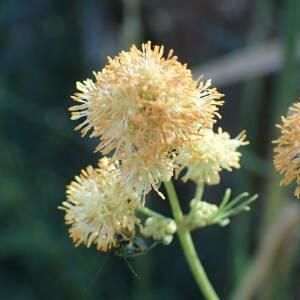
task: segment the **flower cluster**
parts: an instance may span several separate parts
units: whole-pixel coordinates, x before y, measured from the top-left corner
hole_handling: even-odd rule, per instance
[[[70,108],[73,120],[84,119],[75,129],[81,131],[82,136],[88,135],[99,138],[99,142],[95,150],[105,155],[112,153],[112,158],[103,158],[99,160],[98,168],[87,167],[67,188],[67,200],[59,208],[65,211],[65,219],[67,224],[71,225],[69,232],[76,246],[83,244],[87,245],[96,244],[98,250],[105,251],[118,246],[118,238],[134,238],[136,229],[140,229],[141,233],[167,244],[171,242],[172,236],[176,230],[176,224],[172,219],[149,218],[143,227],[134,212],[145,204],[145,196],[152,188],[164,199],[159,187],[161,182],[170,180],[176,169],[178,176],[185,167],[187,171],[183,177],[184,181],[191,179],[197,183],[217,184],[220,180],[219,172],[223,169],[230,171],[234,168],[239,168],[240,153],[236,149],[242,145],[246,145],[244,132],[234,139],[220,129],[217,133],[213,133],[213,125],[219,116],[217,107],[224,103],[220,99],[223,95],[211,86],[211,81],[193,80],[191,72],[185,64],[180,64],[172,50],[163,58],[164,46],[153,46],[149,42],[142,45],[142,51],[132,46],[129,52],[122,52],[114,58],[108,58],[108,64],[99,72],[94,72],[95,80],[87,79],[83,83],[77,82],[78,92],[71,97],[78,103]],[[196,226],[205,225],[216,210],[215,206],[204,203],[197,209]]]
[[[124,193],[124,184],[120,179],[120,173],[116,165],[109,158],[102,158],[98,164],[98,168],[95,169],[90,166],[81,171],[81,175],[75,177],[75,180],[67,188],[67,200],[59,208],[65,211],[65,217],[66,223],[71,225],[69,232],[76,246],[84,243],[88,248],[92,243],[96,244],[98,250],[106,251],[115,246],[117,242],[116,235],[133,235],[135,230],[135,225],[139,224],[140,220],[135,215],[136,200],[133,195]]]
[[[205,184],[212,185],[220,183],[220,177],[219,173],[222,169],[226,169],[228,171],[232,171],[232,168],[240,168],[239,160],[241,155],[241,153],[237,151],[238,146],[249,144],[245,140],[246,137],[245,132],[241,132],[236,138],[231,139],[229,133],[223,132],[220,127],[218,131],[216,134],[212,130],[204,129],[200,130],[199,135],[194,137],[194,138],[190,143],[186,143],[180,150],[179,154],[177,157],[177,161],[182,167],[178,170],[177,174],[185,167],[187,167],[187,173],[181,178],[185,181],[189,179],[193,180],[198,184]]]
[[[170,155],[163,157],[158,155],[156,156],[147,158],[147,157],[133,153],[130,158],[122,162],[122,171],[121,173],[122,179],[125,183],[125,186],[128,192],[133,189],[142,197],[142,202],[144,202],[145,194],[151,190],[151,186],[164,200],[164,195],[158,191],[158,187],[161,182],[170,180],[173,174],[173,170],[175,167],[175,163],[170,157]]]
[[[299,173],[300,165],[300,101],[289,108],[289,116],[285,117],[282,117],[282,125],[277,125],[281,132],[281,136],[273,142],[278,145],[274,149],[275,154],[274,159],[274,163],[276,168],[284,177],[281,182],[282,185],[288,185],[294,180],[296,181],[297,185],[296,189],[294,193],[297,198],[300,198],[300,171]]]
[[[121,160],[127,182],[131,186],[139,189],[143,186],[142,191],[146,193],[153,187],[157,190],[157,181],[163,179],[167,181],[172,173],[170,167],[173,163],[169,160],[170,152],[189,141],[199,128],[212,128],[218,108],[223,102],[218,100],[223,96],[215,88],[211,88],[210,80],[205,83],[193,80],[191,72],[185,64],[181,64],[171,49],[166,58],[163,57],[164,47],[159,45],[152,48],[151,41],[142,45],[142,51],[132,46],[129,52],[122,52],[113,59],[109,57],[109,64],[99,73],[94,72],[95,81],[88,79],[81,83],[77,83],[78,92],[72,98],[80,104],[71,107],[72,119],[76,120],[85,117],[84,121],[76,127],[84,136],[90,132],[90,137],[100,137],[100,142],[96,149],[100,151],[105,155],[114,150],[114,160]],[[165,176],[161,176],[162,167],[169,170]]]

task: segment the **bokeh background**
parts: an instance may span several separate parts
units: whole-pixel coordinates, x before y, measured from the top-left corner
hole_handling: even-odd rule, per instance
[[[300,91],[299,63],[300,59],[300,0],[213,0],[209,1],[191,0],[100,0],[73,1],[67,0],[6,0],[0,2],[0,234],[0,299],[24,300],[43,299],[175,299],[202,299],[176,240],[168,247],[158,246],[145,255],[129,260],[141,279],[135,277],[123,259],[97,252],[94,248],[74,248],[64,225],[63,213],[56,208],[65,199],[65,187],[82,168],[97,161],[99,154],[94,154],[95,140],[80,137],[79,133],[72,130],[76,123],[70,121],[67,109],[72,103],[70,96],[75,90],[75,82],[90,77],[92,71],[101,69],[106,63],[106,56],[114,56],[121,50],[127,50],[132,43],[139,44],[150,39],[156,44],[164,44],[167,49],[173,48],[180,61],[187,62],[196,78],[201,74],[213,79],[213,85],[226,95],[226,103],[221,110],[223,117],[218,124],[235,136],[245,128],[251,143],[243,152],[242,169],[222,175],[222,184],[205,189],[205,200],[218,204],[227,186],[232,187],[234,195],[244,191],[261,194],[250,212],[234,218],[228,228],[211,227],[200,230],[194,234],[197,249],[210,278],[222,299],[252,299],[271,300],[300,299],[300,262],[299,239],[300,202],[294,199],[292,189],[278,186],[280,178],[275,172],[272,163],[272,141],[280,132],[274,125],[280,121],[280,115],[285,115],[290,104],[299,99]],[[185,208],[193,195],[195,185],[175,182]],[[169,214],[168,203],[151,194],[148,201],[153,208]]]

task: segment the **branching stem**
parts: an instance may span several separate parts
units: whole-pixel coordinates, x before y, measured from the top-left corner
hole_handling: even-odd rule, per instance
[[[174,217],[178,227],[177,233],[185,256],[192,273],[200,289],[206,298],[208,300],[220,300],[216,293],[207,276],[200,260],[198,256],[193,242],[190,233],[184,226],[179,226],[184,222],[184,218],[177,196],[175,189],[171,180],[170,182],[164,182],[164,185],[167,191],[168,196],[172,211]]]

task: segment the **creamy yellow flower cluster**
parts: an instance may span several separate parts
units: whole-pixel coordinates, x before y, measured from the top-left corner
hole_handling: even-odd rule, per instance
[[[183,181],[192,180],[198,184],[203,184],[214,185],[220,182],[220,172],[223,168],[228,171],[232,171],[232,168],[240,168],[239,160],[241,155],[241,153],[235,150],[240,146],[249,144],[245,140],[246,136],[244,131],[239,134],[236,138],[231,139],[229,133],[223,132],[221,128],[219,128],[217,133],[215,133],[211,130],[207,129],[203,129],[199,131],[200,135],[193,138],[190,143],[187,143],[182,146],[176,159],[181,166],[179,170],[180,171],[187,166],[187,173],[182,177]]]
[[[66,224],[73,224],[69,230],[70,236],[73,240],[76,247],[83,243],[89,247],[94,242],[97,246],[97,250],[105,251],[117,245],[116,235],[128,232],[134,232],[136,223],[138,225],[140,221],[134,214],[136,198],[131,194],[124,193],[124,183],[119,179],[120,175],[120,171],[117,165],[110,159],[105,157],[99,160],[98,167],[95,169],[90,166],[81,171],[81,175],[75,177],[75,180],[67,188],[67,199],[60,208],[66,212],[65,216]]]
[[[240,153],[236,151],[239,146],[247,144],[244,131],[235,139],[230,138],[229,134],[219,129],[217,133],[213,132],[213,125],[218,114],[218,106],[224,104],[220,99],[223,95],[211,86],[210,80],[206,82],[193,80],[191,72],[185,64],[181,64],[171,50],[166,57],[163,57],[164,46],[152,46],[149,42],[142,45],[141,51],[133,45],[129,52],[122,52],[114,58],[108,58],[108,65],[100,72],[94,72],[95,80],[88,79],[77,85],[78,92],[72,97],[78,104],[70,108],[73,120],[84,118],[83,122],[75,128],[83,134],[99,138],[99,143],[95,150],[105,155],[113,153],[112,159],[102,158],[97,169],[87,168],[67,189],[68,198],[61,208],[66,211],[66,222],[71,225],[70,234],[76,244],[84,243],[88,246],[94,242],[100,250],[106,251],[115,245],[117,235],[134,234],[134,226],[140,222],[134,213],[136,205],[144,205],[144,197],[152,188],[165,198],[158,190],[161,182],[170,180],[176,168],[177,177],[183,169],[187,167],[187,173],[182,177],[184,181],[191,179],[197,183],[216,184],[220,181],[219,172],[223,169],[230,171],[234,168],[239,168]]]

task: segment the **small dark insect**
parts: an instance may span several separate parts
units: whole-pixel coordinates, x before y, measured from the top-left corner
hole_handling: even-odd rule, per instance
[[[107,254],[101,265],[98,270],[95,277],[88,285],[89,286],[90,286],[94,283],[101,272],[105,264],[111,253],[113,253],[115,256],[122,257],[127,264],[130,270],[134,275],[137,279],[141,279],[135,271],[130,263],[127,259],[128,258],[139,256],[144,254],[156,246],[159,242],[155,242],[150,246],[148,247],[142,238],[132,237],[127,237],[119,236],[118,239],[118,243],[116,247],[109,252]]]
[[[129,238],[125,238],[121,237],[118,242],[118,243],[117,247],[113,250],[113,253],[117,256],[125,258],[139,256],[144,254],[153,248],[158,244],[158,242],[154,242],[151,246],[147,247],[147,246],[143,239],[137,237]]]
[[[147,246],[143,239],[135,237],[128,238],[120,237],[118,241],[118,245],[117,246],[113,251],[114,255],[118,256],[123,258],[127,264],[129,268],[136,278],[140,280],[141,279],[135,271],[130,263],[127,258],[129,258],[139,256],[144,254],[154,247],[158,244],[158,242],[154,242],[151,246],[147,247]]]

